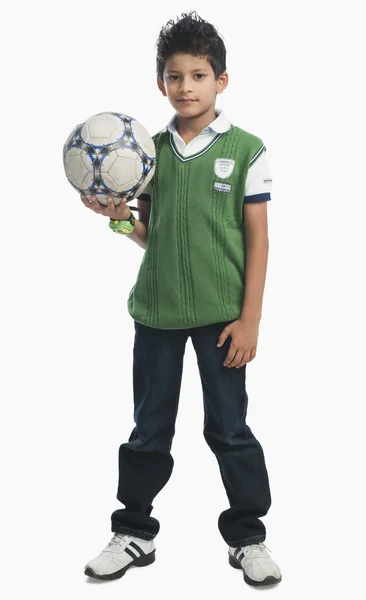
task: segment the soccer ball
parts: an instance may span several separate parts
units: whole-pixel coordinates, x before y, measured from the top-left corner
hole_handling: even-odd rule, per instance
[[[116,206],[120,203],[122,197],[126,197],[128,201],[142,193],[153,176],[155,170],[156,156],[154,142],[145,128],[134,118],[124,114],[109,112],[97,113],[83,123],[76,126],[67,139],[63,149],[63,163],[67,179],[76,190],[87,198],[95,196],[102,205],[107,206],[107,196],[111,196]]]

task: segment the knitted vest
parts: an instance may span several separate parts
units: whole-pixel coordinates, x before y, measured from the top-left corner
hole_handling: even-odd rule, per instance
[[[208,146],[196,154],[185,158],[177,151],[172,133],[165,130],[153,136],[156,149],[156,170],[150,184],[151,206],[147,243],[136,281],[128,297],[128,312],[134,320],[150,327],[165,329],[190,328],[238,319],[241,313],[244,299],[245,271],[245,250],[243,209],[246,179],[249,168],[266,149],[261,139],[235,126],[231,126],[230,130],[216,136]]]

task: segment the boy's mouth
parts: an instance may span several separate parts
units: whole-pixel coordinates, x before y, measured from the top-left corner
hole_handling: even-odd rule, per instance
[[[181,98],[177,100],[180,102],[186,104],[188,104],[197,100],[192,99],[189,99]]]

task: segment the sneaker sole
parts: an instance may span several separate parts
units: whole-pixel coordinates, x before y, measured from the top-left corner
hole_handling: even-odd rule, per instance
[[[283,580],[281,575],[279,579],[273,576],[267,576],[264,580],[260,581],[255,581],[248,577],[240,562],[233,556],[229,553],[229,564],[233,567],[237,569],[242,569],[243,571],[244,579],[247,584],[254,586],[264,586],[276,584]]]
[[[113,573],[102,575],[96,573],[89,567],[85,568],[84,574],[90,577],[103,580],[112,580],[116,579],[121,578],[130,567],[133,566],[141,567],[151,565],[155,560],[155,554],[156,550],[154,549],[151,553],[139,557],[133,560],[123,568]]]

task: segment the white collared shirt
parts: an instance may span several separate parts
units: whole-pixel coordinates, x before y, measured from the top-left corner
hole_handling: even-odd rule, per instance
[[[204,129],[193,139],[187,144],[184,141],[176,129],[176,120],[177,114],[175,114],[165,129],[173,134],[176,147],[178,151],[182,156],[187,157],[197,153],[208,145],[215,137],[219,133],[223,133],[229,130],[232,124],[226,118],[222,110],[223,109],[216,109],[216,119],[208,126]]]
[[[187,144],[184,141],[176,129],[176,122],[177,114],[176,112],[164,130],[168,130],[174,137],[174,141],[178,151],[183,157],[187,157],[197,153],[206,147],[215,137],[219,133],[223,133],[229,130],[231,126],[231,122],[226,118],[222,109],[215,108],[216,119]],[[272,187],[272,182],[265,151],[261,155],[249,169],[246,181],[244,203],[267,201],[271,200],[270,194]],[[149,195],[148,185],[144,190],[142,195]]]

